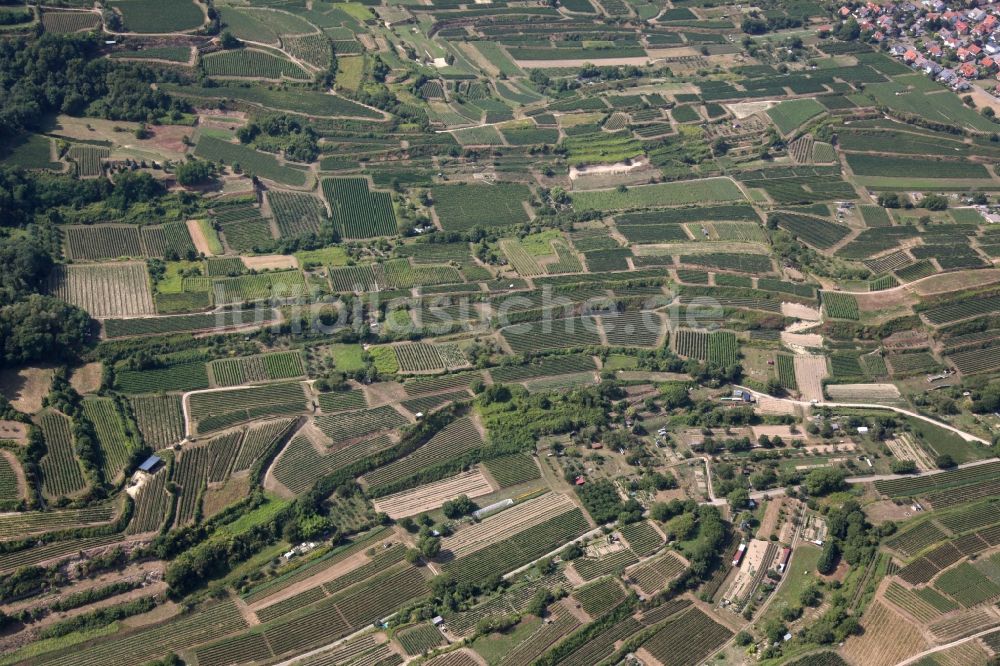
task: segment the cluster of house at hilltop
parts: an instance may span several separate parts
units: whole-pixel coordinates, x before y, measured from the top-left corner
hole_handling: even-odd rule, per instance
[[[862,36],[884,45],[893,56],[912,67],[959,91],[969,88],[969,81],[995,77],[1000,81],[1000,2],[977,2],[973,0],[954,10],[943,0],[923,0],[919,2],[910,2],[877,4],[869,2],[840,7],[839,14],[842,21],[856,20]]]

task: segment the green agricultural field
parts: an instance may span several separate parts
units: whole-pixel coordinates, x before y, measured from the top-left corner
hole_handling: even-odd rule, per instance
[[[285,78],[299,80],[308,80],[309,76],[307,72],[290,61],[268,52],[254,49],[242,49],[238,50],[222,52],[205,57],[202,61],[207,73],[212,76],[263,79],[280,79]]]
[[[180,86],[176,84],[165,83],[163,89],[180,96],[204,100],[233,100],[268,109],[297,114],[325,117],[347,117],[379,120],[382,116],[376,111],[340,96],[302,89],[285,90],[260,87],[243,87],[229,86],[201,87],[190,85]]]
[[[530,190],[524,185],[512,183],[496,183],[492,185],[459,185],[437,186],[432,189],[434,208],[443,227],[447,230],[461,231],[477,226],[505,226],[528,221],[528,213],[525,206],[531,195]]]
[[[242,172],[249,173],[281,183],[296,186],[303,186],[306,181],[306,175],[304,171],[280,165],[273,155],[260,152],[248,147],[220,140],[210,136],[202,136],[199,140],[195,150],[195,154],[210,161],[218,162],[234,168],[238,166]]]
[[[767,114],[783,134],[789,134],[809,120],[825,112],[825,108],[814,99],[796,99],[782,102],[772,108],[767,110]]]
[[[862,176],[870,176],[927,179],[989,179],[990,175],[982,165],[968,162],[954,161],[935,161],[920,159],[854,154],[848,154],[847,159],[848,165],[855,174]]]
[[[646,207],[688,205],[698,203],[741,201],[745,200],[745,196],[730,178],[710,178],[701,180],[632,187],[623,192],[618,190],[606,190],[576,193],[572,196],[574,208],[579,211],[606,211],[636,209]]]
[[[62,164],[53,160],[51,140],[47,137],[34,134],[30,134],[12,139],[5,143],[0,151],[3,164],[20,167],[27,169],[41,169],[59,171],[63,168]]]
[[[126,29],[138,33],[162,33],[195,30],[207,20],[204,9],[200,3],[184,0],[166,3],[153,0],[116,0],[110,5],[121,13]]]

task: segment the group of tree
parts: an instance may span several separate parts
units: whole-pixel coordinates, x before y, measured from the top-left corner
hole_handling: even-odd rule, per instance
[[[237,130],[237,137],[241,143],[252,144],[256,147],[269,152],[280,152],[289,160],[300,162],[314,162],[319,155],[318,136],[314,129],[301,118],[286,114],[268,114],[256,119]]]
[[[110,60],[101,57],[101,41],[97,35],[56,35],[46,34],[37,39],[19,38],[0,42],[0,130],[0,137],[8,137],[21,132],[39,129],[47,114],[91,115],[116,120],[155,122],[165,116],[176,116],[190,109],[189,105],[149,85],[170,77],[170,73],[158,72],[141,65]]]

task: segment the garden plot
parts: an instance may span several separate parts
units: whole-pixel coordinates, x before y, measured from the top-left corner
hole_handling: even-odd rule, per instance
[[[745,556],[736,577],[725,594],[725,598],[731,602],[741,606],[749,599],[765,572],[769,569],[777,553],[777,548],[771,542],[753,539],[748,543]]]
[[[489,494],[495,490],[479,469],[418,487],[414,489],[387,496],[373,501],[373,505],[376,511],[387,514],[392,519],[415,515],[437,509],[447,501],[452,500],[461,495],[473,498]]]
[[[574,503],[567,496],[557,493],[548,493],[542,496],[516,505],[484,520],[462,529],[442,541],[442,550],[450,552],[455,559],[466,556],[546,521],[576,508]]]
[[[94,317],[127,317],[156,314],[145,263],[125,262],[115,264],[95,265],[79,265],[57,266],[50,277],[49,291],[57,297],[85,310]]]
[[[931,456],[920,444],[916,442],[912,434],[903,432],[895,437],[884,440],[886,444],[892,452],[893,456],[901,460],[910,460],[917,464],[918,471],[927,471],[937,468]]]

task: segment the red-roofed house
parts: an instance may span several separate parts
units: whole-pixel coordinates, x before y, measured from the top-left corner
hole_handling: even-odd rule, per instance
[[[916,51],[910,49],[905,52],[904,57],[904,61],[911,63],[915,61],[918,55]]]
[[[958,67],[958,70],[961,75],[967,79],[974,79],[978,78],[978,69],[975,64],[968,62]]]

